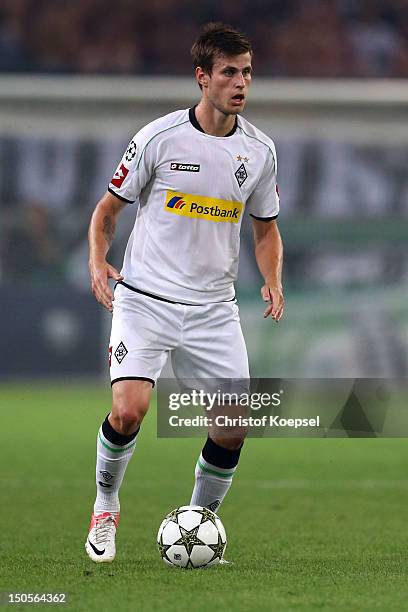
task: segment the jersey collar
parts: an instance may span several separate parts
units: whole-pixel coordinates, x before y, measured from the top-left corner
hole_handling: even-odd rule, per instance
[[[189,119],[192,125],[199,131],[203,133],[205,133],[198,121],[196,117],[195,110],[197,105],[195,105],[195,106],[189,109]],[[233,127],[231,131],[227,133],[224,137],[228,137],[233,135],[237,129],[238,123],[237,117],[235,117],[235,122]]]

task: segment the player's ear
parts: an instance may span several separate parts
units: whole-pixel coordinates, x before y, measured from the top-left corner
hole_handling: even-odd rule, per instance
[[[196,70],[196,77],[198,84],[202,87],[207,87],[208,85],[208,75],[201,67],[197,67]]]

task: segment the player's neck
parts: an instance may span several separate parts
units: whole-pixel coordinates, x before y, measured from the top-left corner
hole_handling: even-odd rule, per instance
[[[223,137],[230,133],[234,127],[236,120],[236,115],[225,115],[213,107],[210,106],[201,100],[201,102],[196,106],[195,111],[196,119],[205,133],[214,136]]]

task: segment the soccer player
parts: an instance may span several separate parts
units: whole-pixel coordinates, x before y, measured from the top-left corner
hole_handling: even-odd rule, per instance
[[[282,261],[282,244],[276,221],[279,210],[276,151],[272,141],[240,115],[245,106],[252,75],[252,48],[245,36],[231,27],[219,23],[206,26],[192,48],[196,79],[201,92],[201,99],[195,107],[171,113],[152,122],[139,131],[130,142],[105,194],[95,208],[89,228],[90,257],[89,262],[92,290],[98,301],[113,314],[109,352],[110,370],[113,399],[111,411],[100,427],[97,439],[96,485],[97,493],[85,548],[94,562],[111,562],[115,556],[115,537],[120,508],[118,493],[128,464],[134,452],[141,423],[148,409],[153,388],[169,354],[177,379],[249,379],[247,354],[234,293],[234,282],[237,274],[241,223],[244,214],[251,214],[254,232],[256,262],[265,281],[260,293],[267,306],[263,316],[280,321],[284,307],[281,279]],[[220,438],[210,431],[195,468],[195,484],[190,503],[217,509],[230,487],[238,462],[245,433]],[[139,203],[134,226],[127,246],[120,274],[106,259],[114,234],[117,217],[122,209],[135,201]],[[117,282],[114,295],[108,283],[110,277]]]

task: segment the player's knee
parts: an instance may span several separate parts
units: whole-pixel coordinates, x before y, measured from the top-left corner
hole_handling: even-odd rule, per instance
[[[135,431],[140,425],[149,407],[151,391],[151,385],[141,381],[122,381],[114,384],[112,388],[113,396],[112,410],[110,419],[111,423],[115,430],[125,435],[129,435]]]
[[[117,401],[113,403],[111,415],[111,420],[113,428],[124,435],[129,435],[135,431],[140,425],[148,409],[148,405],[141,401],[137,402],[126,399],[122,401]]]
[[[133,410],[128,410],[116,411],[112,411],[110,420],[112,425],[115,430],[124,435],[129,435],[135,431],[140,425],[142,421],[144,415],[142,415],[138,412]]]

